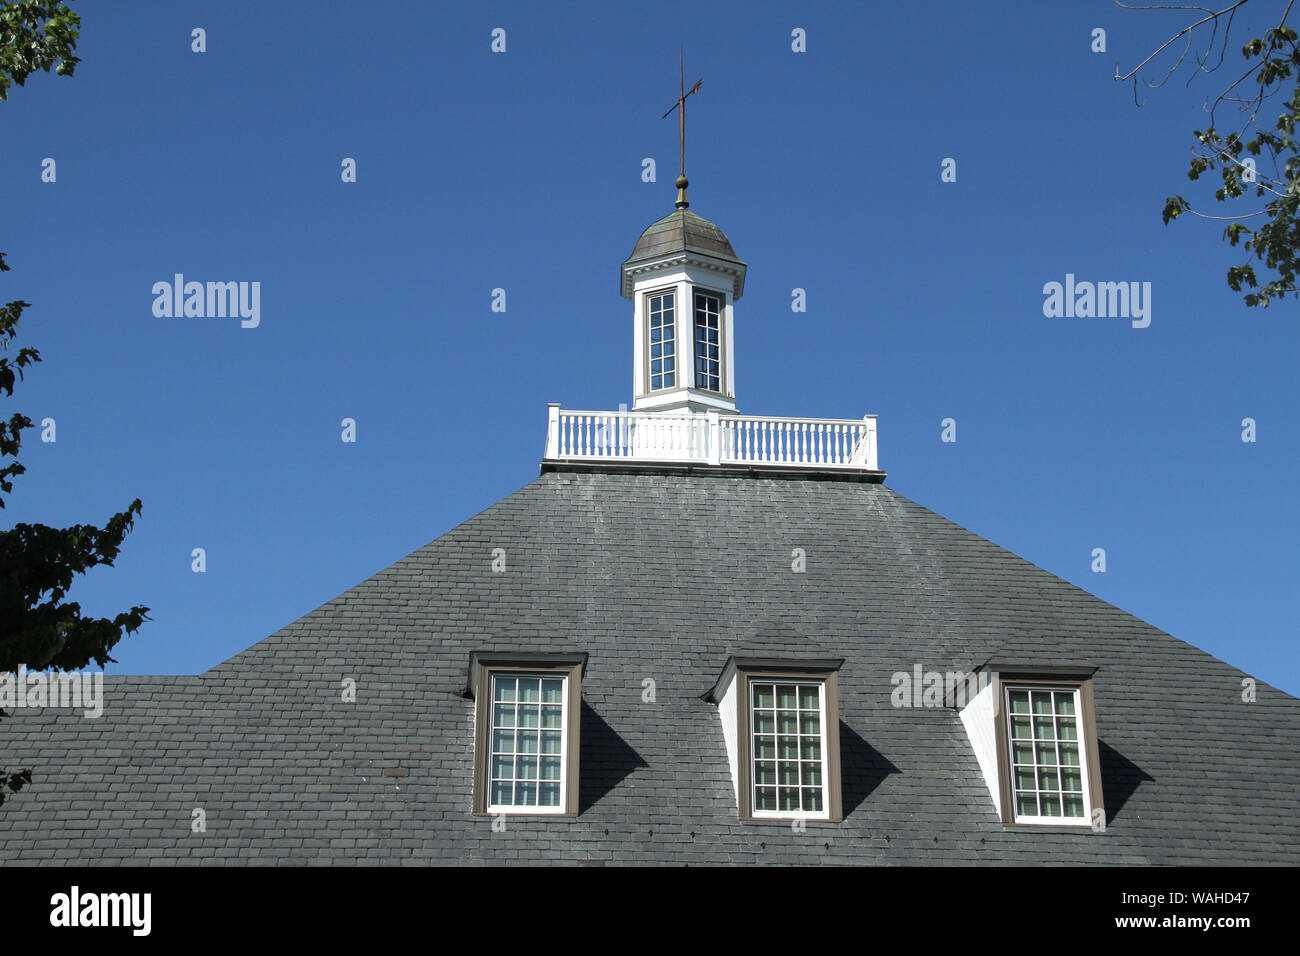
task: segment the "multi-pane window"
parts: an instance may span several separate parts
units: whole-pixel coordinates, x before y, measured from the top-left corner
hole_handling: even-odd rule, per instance
[[[820,814],[826,809],[823,736],[825,717],[822,682],[805,682],[753,679],[750,683],[752,778],[752,806],[754,816]]]
[[[1087,817],[1086,771],[1087,761],[1081,740],[1079,690],[1068,687],[1037,687],[1010,685],[1005,688],[1011,770],[1011,795],[1016,822],[1076,821]]]
[[[541,674],[493,673],[491,680],[491,734],[488,777],[488,812],[525,809],[535,813],[562,812],[565,806],[565,782],[566,677]]]
[[[675,302],[673,292],[648,296],[649,338],[649,374],[651,391],[673,388],[675,384]]]
[[[719,296],[696,291],[694,301],[695,356],[695,387],[716,392],[721,392],[720,329],[720,319],[722,304]]]

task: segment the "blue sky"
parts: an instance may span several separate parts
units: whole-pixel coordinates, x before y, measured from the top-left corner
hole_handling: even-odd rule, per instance
[[[1296,303],[1248,310],[1222,279],[1241,254],[1220,242],[1217,224],[1160,221],[1166,195],[1204,196],[1184,178],[1210,77],[1146,92],[1144,108],[1114,79],[1183,25],[1175,13],[1125,11],[1109,3],[707,4],[273,4],[225,1],[76,5],[83,18],[76,77],[35,76],[0,106],[4,274],[0,298],[31,301],[18,340],[45,357],[0,411],[56,420],[55,444],[29,430],[5,522],[100,523],[139,496],[145,508],[116,565],[80,578],[71,595],[97,616],[145,603],[154,621],[117,647],[118,673],[198,673],[242,650],[526,484],[538,474],[547,402],[609,410],[631,399],[631,306],[618,295],[616,272],[643,228],[672,209],[677,123],[660,117],[676,96],[678,43],[703,90],[690,100],[687,166],[693,210],[724,227],[750,271],[736,314],[737,404],[744,413],[847,418],[878,412],[880,453],[890,487],[1074,583],[1290,693],[1300,693],[1295,617]],[[192,280],[261,282],[261,325],[245,330],[237,319],[155,318],[151,287],[179,272]],[[1043,316],[1044,282],[1079,280],[1151,282],[1151,323]],[[658,183],[641,182],[642,158],[657,159]],[[957,420],[957,443],[940,442],[940,421]],[[1094,27],[1107,30],[1107,53],[1089,51]],[[342,418],[357,420],[357,443],[340,441]],[[791,52],[791,29],[807,30],[807,53]],[[343,158],[356,158],[357,183],[340,182]],[[807,289],[807,313],[790,311],[794,287]],[[206,29],[207,53],[191,52],[192,28]],[[1257,420],[1258,442],[1240,441],[1244,417]],[[506,29],[506,53],[489,51],[493,28]],[[957,182],[941,183],[940,163],[957,160]],[[41,182],[43,158],[57,160],[57,182]],[[507,312],[490,311],[495,287],[507,289]],[[194,547],[206,549],[207,572],[190,571]],[[1095,547],[1106,548],[1107,572],[1090,571]]]

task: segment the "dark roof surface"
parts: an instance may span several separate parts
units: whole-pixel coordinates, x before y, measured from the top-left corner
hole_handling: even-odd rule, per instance
[[[687,209],[679,209],[650,225],[642,234],[624,265],[683,252],[694,252],[703,253],[721,259],[743,264],[735,252],[729,240],[719,227]]]
[[[725,863],[1299,863],[1300,701],[1261,683],[1256,703],[1241,702],[1242,672],[1104,602],[877,484],[747,477],[552,472],[230,660],[196,677],[106,677],[104,716],[94,721],[70,711],[21,711],[0,723],[0,767],[32,767],[35,782],[0,807],[3,862],[493,863],[515,861]],[[959,716],[952,709],[895,709],[889,702],[894,671],[968,668],[1008,651],[1096,664],[1094,687],[1108,829],[1104,832],[1010,829],[1000,823]],[[839,673],[844,821],[795,832],[786,823],[739,823],[718,711],[703,699],[732,652],[787,646],[801,637],[845,662]],[[470,652],[484,649],[585,651],[579,817],[509,819],[504,833],[470,812],[475,705],[462,696]],[[344,678],[357,680],[357,703],[340,702]],[[195,807],[206,811],[207,833],[190,832]],[[807,572],[791,571],[793,548],[806,550]],[[495,548],[506,551],[506,572],[491,572]],[[645,678],[655,680],[656,700],[642,702]]]

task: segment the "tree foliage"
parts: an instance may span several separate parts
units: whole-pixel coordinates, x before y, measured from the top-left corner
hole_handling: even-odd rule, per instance
[[[14,83],[23,86],[30,75],[39,70],[47,72],[53,67],[57,75],[72,76],[80,59],[74,53],[80,22],[79,15],[56,0],[20,0],[0,5],[0,101],[8,98],[8,88]]]
[[[112,566],[143,505],[137,498],[124,511],[112,516],[103,528],[87,524],[61,528],[22,523],[0,533],[0,672],[16,671],[21,664],[33,670],[76,670],[94,662],[101,666],[113,662],[110,652],[123,635],[133,633],[146,621],[149,608],[137,605],[111,619],[82,616],[80,604],[65,600],[75,577],[98,565]],[[72,75],[79,58],[73,55],[80,18],[64,4],[25,1],[0,4],[0,100],[7,99],[7,89],[14,81],[21,87],[32,72],[54,68],[57,75]],[[28,301],[16,300],[0,305],[0,394],[9,399],[32,365],[42,360],[38,351],[30,347],[19,348],[11,357],[8,353]],[[0,418],[0,510],[25,468],[18,461],[22,434],[33,422],[17,411],[6,420]],[[31,769],[0,773],[0,802],[32,781]],[[11,271],[0,252],[0,273]]]
[[[1300,49],[1296,31],[1286,24],[1295,0],[1287,0],[1279,16],[1275,7],[1268,22],[1276,24],[1240,47],[1247,67],[1204,105],[1210,121],[1204,130],[1194,130],[1196,143],[1187,178],[1198,182],[1203,175],[1217,173],[1222,183],[1213,193],[1215,201],[1227,204],[1233,216],[1210,216],[1194,207],[1184,195],[1167,196],[1163,212],[1165,225],[1187,213],[1208,220],[1229,221],[1222,234],[1232,247],[1241,246],[1247,254],[1246,261],[1228,268],[1225,281],[1233,291],[1250,290],[1242,297],[1247,306],[1268,306],[1273,299],[1300,296],[1296,283],[1297,257],[1300,252],[1300,146],[1296,139],[1296,126],[1300,118]],[[1135,7],[1116,0],[1118,5],[1132,9],[1174,9],[1194,12],[1199,16],[1127,74],[1116,73],[1116,80],[1133,80],[1135,97],[1140,70],[1185,37],[1182,53],[1160,80],[1145,82],[1151,89],[1161,86],[1185,63],[1197,37],[1209,32],[1206,47],[1193,54],[1194,65],[1187,85],[1201,73],[1212,74],[1224,66],[1235,18],[1251,0],[1238,0],[1219,10],[1183,4]],[[1220,129],[1215,116],[1234,107],[1237,114],[1229,125]],[[1264,203],[1248,202],[1249,211],[1236,211],[1248,193]],[[1214,53],[1221,29],[1222,38],[1217,61]]]

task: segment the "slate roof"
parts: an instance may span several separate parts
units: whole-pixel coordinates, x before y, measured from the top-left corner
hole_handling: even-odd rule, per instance
[[[685,863],[969,864],[974,863],[1299,863],[1300,701],[1261,682],[1256,703],[1241,702],[1242,672],[1096,598],[878,484],[789,478],[553,471],[230,660],[195,677],[106,677],[104,716],[92,721],[70,711],[17,711],[0,725],[0,766],[34,768],[36,782],[0,807],[0,861],[50,863]],[[942,671],[986,660],[1000,649],[1097,664],[1094,682],[1108,828],[1105,832],[1013,829],[1001,825],[959,717],[952,709],[894,709],[890,676],[915,664]],[[718,711],[702,699],[733,650],[788,647],[801,641],[844,660],[839,682],[844,816],[842,823],[739,823]],[[471,651],[550,649],[588,652],[582,714],[580,812],[576,818],[509,818],[504,833],[470,813],[474,704],[461,696]],[[341,680],[357,680],[357,703],[341,703]],[[194,807],[206,809],[207,833],[190,832]],[[807,551],[807,572],[791,572],[791,550]],[[506,572],[491,572],[494,548],[506,549]],[[641,701],[644,678],[655,680],[656,702]]]
[[[623,262],[624,267],[631,264],[683,252],[698,252],[743,265],[734,250],[728,238],[718,226],[687,209],[678,209],[647,227],[638,240],[631,255]]]

